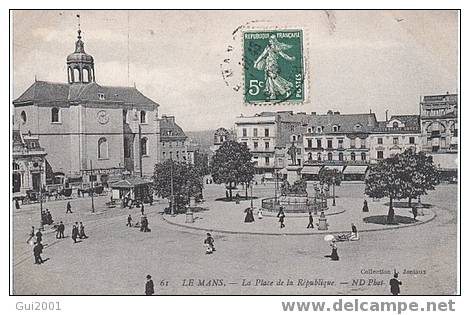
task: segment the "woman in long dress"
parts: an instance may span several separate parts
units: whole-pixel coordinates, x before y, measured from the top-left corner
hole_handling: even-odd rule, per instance
[[[330,246],[332,249],[331,256],[330,254],[331,260],[338,261],[339,259],[338,253],[337,252],[337,248],[336,241],[333,239],[330,244]]]
[[[292,46],[278,41],[275,35],[270,35],[269,42],[262,53],[254,63],[254,67],[265,72],[265,87],[264,92],[268,95],[270,99],[276,99],[276,94],[285,96],[286,98],[290,96],[293,84],[285,79],[281,76],[278,62],[278,58],[281,57],[289,61],[294,61],[295,57],[287,55],[284,51],[291,48]]]
[[[246,223],[250,223],[255,221],[254,218],[253,214],[253,210],[251,208],[247,208],[245,211],[246,214],[244,222]]]

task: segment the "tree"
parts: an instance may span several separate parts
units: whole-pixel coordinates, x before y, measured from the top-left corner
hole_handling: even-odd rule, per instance
[[[404,160],[398,155],[385,159],[370,168],[369,173],[365,180],[365,194],[373,198],[378,198],[389,197],[389,209],[387,217],[387,224],[394,224],[394,218],[393,199],[402,199],[405,195],[405,191],[404,189],[407,184],[407,179],[406,174],[407,170],[404,166]]]
[[[323,167],[320,171],[318,176],[320,185],[328,184],[327,185],[329,190],[331,185],[332,187],[333,185],[333,201],[332,205],[335,206],[336,204],[335,186],[340,185],[342,178],[342,174],[336,169],[330,169]]]
[[[212,158],[211,165],[211,173],[215,183],[219,184],[224,183],[229,191],[230,200],[232,197],[232,190],[240,183],[245,183],[246,188],[253,178],[255,171],[254,164],[252,161],[252,155],[246,145],[235,141],[230,140],[223,143]]]
[[[406,177],[405,179],[407,183],[404,188],[406,197],[408,198],[408,205],[410,208],[412,199],[418,198],[423,195],[427,194],[427,191],[435,189],[435,187],[439,182],[439,172],[433,163],[432,156],[428,156],[423,152],[416,153],[414,149],[409,149],[399,155],[402,165],[404,165],[406,171],[405,173]]]
[[[159,163],[155,165],[153,180],[153,186],[155,193],[163,198],[171,199],[171,177],[173,177],[173,192],[176,208],[183,208],[188,205],[191,197],[197,197],[202,193],[203,185],[202,177],[194,166],[190,164],[178,162],[171,160],[167,160],[162,163]]]
[[[202,153],[198,151],[195,151],[194,156],[194,165],[195,167],[198,171],[201,176],[204,176],[210,174],[209,164],[208,159],[208,154],[206,153]]]

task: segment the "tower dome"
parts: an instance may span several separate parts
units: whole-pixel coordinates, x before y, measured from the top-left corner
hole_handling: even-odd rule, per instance
[[[84,43],[81,39],[81,31],[79,28],[78,33],[77,40],[75,44],[75,51],[71,54],[67,56],[67,70],[68,80],[69,84],[78,83],[88,83],[95,82],[94,60],[92,56],[86,53],[84,49]]]

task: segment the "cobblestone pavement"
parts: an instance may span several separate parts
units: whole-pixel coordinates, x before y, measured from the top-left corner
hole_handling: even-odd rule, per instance
[[[429,223],[402,229],[363,233],[359,242],[338,243],[339,262],[323,257],[331,252],[328,243],[323,240],[324,235],[277,236],[261,235],[243,235],[214,233],[216,252],[210,255],[205,254],[203,242],[205,232],[174,226],[162,220],[160,212],[166,205],[165,201],[146,208],[152,231],[147,234],[126,226],[127,214],[131,214],[135,222],[140,216],[139,209],[106,209],[105,204],[109,197],[96,197],[97,214],[90,214],[90,198],[72,200],[73,214],[65,214],[65,201],[48,202],[43,206],[51,211],[55,220],[64,220],[67,239],[57,240],[54,233],[46,227],[44,238],[45,247],[43,257],[49,259],[42,265],[33,265],[32,249],[26,242],[31,225],[38,226],[39,205],[26,205],[13,213],[13,289],[15,294],[59,295],[64,294],[119,294],[130,295],[143,294],[146,274],[152,274],[158,294],[376,294],[389,294],[389,274],[369,274],[373,271],[380,272],[398,270],[403,283],[402,294],[457,294],[457,185],[441,185],[433,192],[422,198],[422,202],[432,204],[436,218]],[[71,224],[76,221],[84,222],[89,238],[75,245],[70,238]],[[343,184],[338,190],[338,205],[345,196],[361,196],[365,187],[361,184]],[[210,184],[205,191],[205,198],[208,202],[224,195],[223,187]],[[254,195],[262,197],[272,193],[273,187],[269,185],[254,188]],[[354,285],[353,280],[364,279],[365,285]],[[375,204],[369,203],[373,215]],[[292,280],[292,285],[287,285],[287,280]],[[352,211],[361,211],[354,206]],[[279,279],[283,285],[276,285]]]

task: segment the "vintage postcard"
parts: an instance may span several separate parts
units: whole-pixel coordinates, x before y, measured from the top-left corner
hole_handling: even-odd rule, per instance
[[[202,10],[139,11],[113,10],[11,10],[10,184],[11,252],[10,263],[10,295],[244,295],[459,295],[460,159],[459,10],[300,10],[296,11]]]

